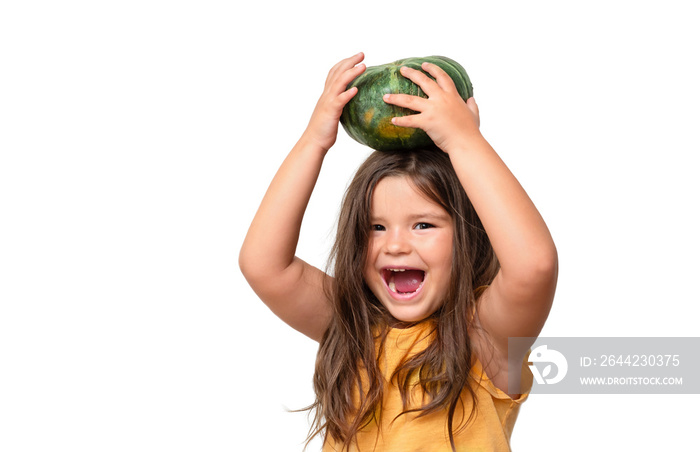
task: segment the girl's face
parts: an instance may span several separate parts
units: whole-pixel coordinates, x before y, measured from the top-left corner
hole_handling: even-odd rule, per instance
[[[452,260],[453,230],[452,220],[447,211],[415,189],[406,177],[391,176],[380,180],[375,188],[371,202],[371,228],[368,251],[368,257],[363,273],[366,283],[378,299],[397,320],[411,322],[423,320],[435,312],[442,304],[450,283]]]

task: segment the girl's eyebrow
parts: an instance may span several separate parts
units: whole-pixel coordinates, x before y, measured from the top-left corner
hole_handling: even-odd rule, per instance
[[[430,219],[437,220],[445,220],[450,219],[449,213],[443,212],[439,212],[427,211],[429,212],[417,213],[407,217],[411,220]]]
[[[406,217],[409,221],[426,220],[450,220],[451,218],[447,212],[427,211],[426,212],[416,213],[409,215]],[[370,222],[379,222],[384,221],[384,217],[371,215],[370,218]]]

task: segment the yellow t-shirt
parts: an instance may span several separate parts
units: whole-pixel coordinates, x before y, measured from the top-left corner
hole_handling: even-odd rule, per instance
[[[385,352],[381,355],[379,364],[386,381],[383,409],[379,425],[373,422],[358,432],[357,441],[359,448],[354,445],[349,450],[360,452],[376,451],[397,452],[438,452],[451,451],[447,427],[447,410],[437,412],[418,418],[420,412],[406,414],[391,422],[404,409],[398,387],[388,381],[399,363],[425,349],[430,340],[431,324],[427,321],[409,328],[389,330],[385,345]],[[521,383],[524,393],[517,399],[512,399],[500,389],[496,388],[486,375],[477,359],[470,372],[470,380],[476,396],[477,411],[468,425],[454,436],[456,451],[475,452],[510,451],[510,439],[520,406],[526,400],[532,385],[532,375],[525,360],[523,364]],[[472,403],[467,392],[462,396],[463,404],[458,404],[455,411],[453,430],[458,431],[471,411]],[[322,448],[324,452],[339,451],[343,448],[329,437]],[[414,389],[413,400],[422,401],[420,386]]]

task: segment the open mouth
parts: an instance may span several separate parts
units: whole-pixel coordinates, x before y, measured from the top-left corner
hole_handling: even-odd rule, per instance
[[[420,290],[424,282],[425,272],[417,269],[399,268],[386,268],[382,270],[382,276],[389,290],[394,293],[403,295],[412,294]]]

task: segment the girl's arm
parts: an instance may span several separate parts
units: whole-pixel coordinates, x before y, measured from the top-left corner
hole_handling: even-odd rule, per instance
[[[436,65],[424,63],[422,68],[435,78],[435,82],[420,71],[402,67],[402,74],[420,86],[429,99],[403,95],[385,95],[385,101],[417,111],[419,114],[394,118],[394,125],[422,128],[444,152],[449,155],[456,172],[482,222],[501,265],[501,269],[490,286],[481,296],[476,320],[489,337],[484,339],[494,345],[496,367],[508,364],[508,337],[537,337],[549,313],[555,292],[558,268],[557,252],[547,226],[523,188],[479,131],[478,107],[472,97],[465,103],[459,95],[450,77]],[[530,344],[525,344],[516,357],[510,356],[511,361],[520,364]],[[483,363],[488,373],[487,363]]]
[[[361,53],[337,63],[329,73],[324,90],[315,108],[308,126],[300,139],[285,159],[272,181],[251,224],[239,254],[239,265],[243,274],[255,292],[277,316],[294,328],[315,340],[320,340],[329,322],[331,309],[323,288],[330,276],[295,256],[303,216],[321,168],[324,157],[336,140],[339,120],[343,107],[357,92],[356,87],[346,91],[346,86],[366,68],[360,63],[365,56]]]

